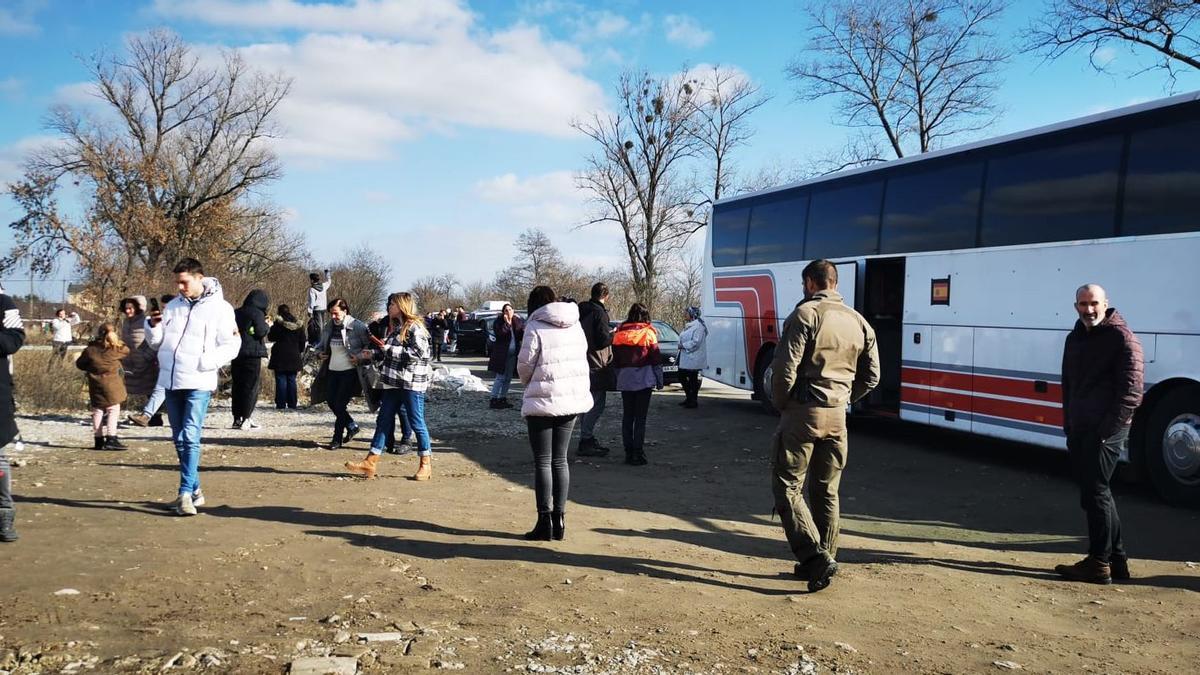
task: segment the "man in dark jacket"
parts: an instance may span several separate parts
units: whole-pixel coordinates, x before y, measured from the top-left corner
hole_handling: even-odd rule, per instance
[[[1123,547],[1119,517],[1110,488],[1110,481],[1120,456],[1127,445],[1132,417],[1143,395],[1143,351],[1139,341],[1116,310],[1109,307],[1105,290],[1097,284],[1087,284],[1077,289],[1075,306],[1079,319],[1065,341],[1062,370],[1063,422],[1075,477],[1080,489],[1080,503],[1088,518],[1089,555],[1077,564],[1056,566],[1056,571],[1067,579],[1103,584],[1111,583],[1112,578],[1126,579],[1130,577],[1127,555]]]
[[[579,303],[580,324],[584,331],[588,345],[587,357],[590,373],[593,408],[582,416],[581,437],[577,452],[580,456],[603,457],[610,451],[594,438],[594,428],[605,408],[607,391],[615,386],[615,374],[612,368],[612,332],[609,315],[605,305],[609,292],[607,285],[598,281],[591,289],[591,298],[587,301]]]
[[[252,418],[260,392],[262,359],[269,354],[264,342],[269,330],[266,320],[266,313],[269,306],[268,294],[260,288],[249,291],[241,307],[235,310],[235,321],[241,337],[241,347],[237,357],[229,364],[232,382],[231,405],[234,418],[233,429],[256,429],[261,427]]]
[[[0,542],[16,541],[18,536],[15,530],[15,511],[11,495],[10,466],[4,449],[19,433],[15,421],[15,407],[13,393],[12,369],[9,357],[20,349],[26,339],[18,309],[12,299],[0,289],[0,368]]]

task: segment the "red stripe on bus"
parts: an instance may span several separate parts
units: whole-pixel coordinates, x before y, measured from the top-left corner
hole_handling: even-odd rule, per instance
[[[901,401],[942,409],[976,413],[985,415],[1054,426],[1062,426],[1062,409],[1029,403],[977,397],[971,395],[919,389],[911,386],[903,386],[901,392]],[[929,403],[922,403],[922,397]]]
[[[1061,385],[1054,383],[1047,383],[1045,392],[1035,391],[1035,380],[1003,378],[994,376],[921,369],[905,367],[902,371],[902,379],[904,383],[974,392],[978,394],[988,394],[1028,399],[1052,403],[1061,403],[1062,395]]]

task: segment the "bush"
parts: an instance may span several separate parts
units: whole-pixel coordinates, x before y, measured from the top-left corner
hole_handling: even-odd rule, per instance
[[[88,398],[86,380],[81,371],[75,368],[74,362],[81,352],[73,350],[61,361],[52,358],[53,351],[47,350],[23,350],[13,355],[14,394],[18,408],[23,413],[47,411],[79,411],[88,409]]]

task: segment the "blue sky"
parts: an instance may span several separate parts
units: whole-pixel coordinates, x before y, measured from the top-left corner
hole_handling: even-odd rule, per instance
[[[318,261],[330,261],[362,241],[382,247],[393,260],[397,288],[425,274],[451,272],[465,280],[488,279],[509,263],[512,239],[527,226],[543,227],[568,257],[586,265],[623,265],[618,232],[598,227],[575,230],[588,211],[571,178],[591,148],[567,123],[569,119],[606,106],[620,69],[638,65],[662,74],[705,63],[737,67],[774,98],[753,117],[756,136],[734,159],[748,173],[768,164],[791,164],[840,145],[848,133],[831,122],[829,104],[796,102],[783,68],[805,42],[800,2],[610,1],[532,0],[473,2],[446,0],[317,2],[296,0],[0,0],[0,184],[16,177],[23,152],[45,138],[41,120],[51,104],[82,100],[88,75],[75,55],[119,49],[126,35],[165,25],[202,50],[241,48],[252,65],[293,75],[296,87],[279,117],[289,133],[278,146],[287,174],[267,192],[305,236]],[[1035,56],[1017,56],[1004,70],[998,100],[1005,112],[985,136],[1017,131],[1169,94],[1160,71],[1127,76],[1146,61],[1123,50],[1106,54],[1118,75],[1096,74],[1081,54],[1048,65]],[[1010,39],[1041,11],[1040,0],[1016,1],[1009,10],[999,33]],[[0,219],[5,225],[19,216],[10,199],[0,196]],[[1175,84],[1176,93],[1200,88],[1200,76],[1187,74]],[[0,232],[0,249],[12,239]]]

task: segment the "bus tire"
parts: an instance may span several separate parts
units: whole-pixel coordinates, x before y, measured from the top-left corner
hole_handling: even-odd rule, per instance
[[[1148,419],[1144,445],[1142,449],[1144,465],[1157,492],[1167,501],[1175,505],[1200,506],[1200,385],[1192,384],[1178,387],[1166,393],[1155,405]]]
[[[777,416],[778,412],[774,406],[771,399],[770,385],[775,347],[772,345],[765,348],[760,354],[755,365],[754,388],[755,396],[766,413]]]

